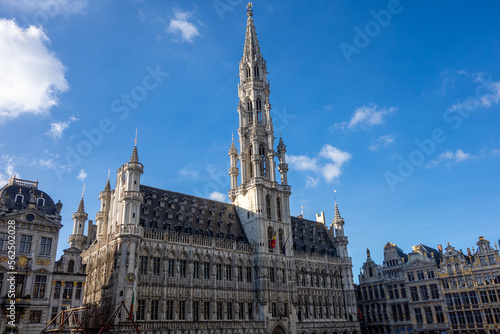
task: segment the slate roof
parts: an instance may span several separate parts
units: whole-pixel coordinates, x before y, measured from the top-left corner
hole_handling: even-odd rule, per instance
[[[11,182],[0,189],[0,207],[3,207],[7,209],[19,210],[27,208],[30,197],[31,196],[30,191],[34,188],[35,199],[35,203],[39,204],[43,203],[43,206],[36,205],[36,209],[40,212],[50,215],[56,214],[56,205],[50,196],[46,193],[36,188],[14,182]],[[17,194],[23,195],[21,203],[21,197],[18,197],[18,202],[14,202]],[[45,199],[39,203],[38,200],[40,198]]]
[[[301,253],[306,253],[327,254],[331,256],[338,256],[334,245],[327,232],[326,225],[320,222],[315,221],[292,216],[291,219],[293,238],[293,243],[294,251]]]
[[[217,238],[233,240],[245,243],[249,243],[237,214],[235,206],[231,204],[175,192],[141,185],[140,191],[144,193],[140,217],[140,225],[150,228],[156,228],[181,233],[194,234]]]

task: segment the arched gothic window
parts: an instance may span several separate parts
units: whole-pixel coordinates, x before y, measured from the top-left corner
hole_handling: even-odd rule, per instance
[[[266,213],[267,219],[271,219],[271,204],[270,197],[268,194],[266,197]]]
[[[284,241],[285,243],[283,231],[282,229],[279,229],[278,235],[279,239],[279,250],[280,254],[284,254]]]
[[[256,64],[254,67],[254,74],[255,78],[259,78],[260,77],[259,68]]]
[[[252,149],[252,145],[249,146],[248,155],[248,165],[249,175],[251,179],[254,175],[253,171],[253,167],[252,163],[251,158],[253,154]]]
[[[247,66],[246,69],[246,78],[249,79],[251,78],[251,70],[249,66]]]
[[[262,115],[262,111],[261,100],[259,99],[258,98],[256,102],[257,118],[257,123],[259,124],[263,124]]]
[[[249,124],[253,124],[253,110],[252,101],[247,101],[247,106],[248,118],[248,122]]]
[[[277,217],[278,221],[281,221],[282,220],[281,207],[281,201],[279,197],[277,197],[276,201],[276,205]]]
[[[260,175],[261,177],[265,177],[266,175],[266,158],[265,149],[263,145],[262,144],[259,148],[259,155],[261,156],[262,162],[260,166]],[[270,217],[269,218],[270,220]]]

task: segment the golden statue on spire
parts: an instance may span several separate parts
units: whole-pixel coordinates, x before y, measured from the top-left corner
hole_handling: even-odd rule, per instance
[[[252,11],[253,3],[251,2],[249,2],[247,6],[248,10],[248,11]]]

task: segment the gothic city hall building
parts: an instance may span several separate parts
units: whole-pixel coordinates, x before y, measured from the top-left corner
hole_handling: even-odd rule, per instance
[[[239,66],[238,110],[239,118],[239,149],[232,141],[229,151],[231,188],[228,193],[231,204],[161,189],[141,183],[144,167],[139,159],[137,142],[130,159],[117,170],[116,188],[112,189],[109,180],[100,196],[100,210],[96,215],[95,235],[83,235],[87,213],[74,214],[75,224],[70,240],[81,252],[87,275],[83,304],[98,305],[105,312],[111,312],[123,304],[133,309],[133,314],[120,313],[115,321],[124,321],[133,316],[142,333],[192,333],[249,334],[253,333],[346,334],[360,334],[351,263],[347,249],[348,240],[344,233],[344,221],[335,202],[335,216],[331,225],[327,227],[324,213],[318,214],[315,221],[291,216],[289,200],[291,191],[287,176],[286,147],[282,138],[275,144],[266,62],[262,56],[253,21],[253,12],[249,8],[243,56]]]

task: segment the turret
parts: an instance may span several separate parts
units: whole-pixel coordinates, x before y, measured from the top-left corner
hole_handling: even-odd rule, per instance
[[[335,230],[335,236],[337,243],[339,247],[339,256],[344,257],[348,257],[347,248],[348,241],[344,234],[344,219],[341,217],[338,206],[336,200],[335,202],[335,217],[332,221],[332,225]]]
[[[85,212],[84,203],[84,190],[82,193],[82,197],[77,210],[73,215],[74,224],[73,227],[73,232],[69,238],[70,247],[73,247],[82,250],[87,239],[84,234],[85,223],[89,215]],[[82,188],[85,189],[85,184]]]
[[[286,162],[286,146],[283,141],[283,140],[280,134],[280,138],[279,143],[277,149],[278,149],[279,163],[278,168],[281,175],[281,181],[282,185],[288,185],[287,173],[288,171],[288,165]]]
[[[101,203],[100,211],[96,214],[97,232],[97,238],[101,238],[107,234],[108,230],[108,223],[109,213],[111,201],[111,190],[109,176],[109,171],[108,173],[108,179],[105,186],[104,190],[100,194],[99,198]]]
[[[142,195],[140,191],[140,178],[143,173],[143,166],[139,161],[137,146],[137,130],[136,133],[135,143],[130,161],[122,166],[120,175],[123,179],[119,196],[122,205],[121,209],[123,213],[123,224],[126,226],[131,224],[134,225],[138,225],[139,219],[139,211],[142,200]]]
[[[231,190],[232,190],[236,189],[238,185],[237,184],[237,178],[239,174],[239,170],[237,167],[237,162],[238,152],[235,146],[234,141],[234,137],[233,137],[230,149],[228,153],[230,157],[230,166],[229,173],[231,181]],[[230,191],[229,195],[231,200],[233,200],[235,196],[234,192]]]

